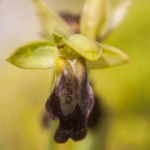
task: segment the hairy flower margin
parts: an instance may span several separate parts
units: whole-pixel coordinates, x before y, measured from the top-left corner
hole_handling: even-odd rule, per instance
[[[84,10],[81,16],[81,20],[80,31],[83,34],[72,34],[71,30],[68,26],[59,16],[59,15],[50,8],[45,5],[39,0],[33,0],[35,4],[40,20],[43,25],[43,31],[47,37],[49,32],[52,32],[49,36],[48,40],[39,41],[35,41],[27,44],[18,48],[7,60],[9,62],[21,68],[28,69],[46,69],[55,68],[55,78],[54,83],[53,90],[51,94],[46,103],[46,109],[51,119],[59,119],[59,125],[55,134],[55,141],[60,143],[64,143],[70,138],[76,141],[83,139],[86,135],[86,130],[87,122],[89,115],[92,110],[94,102],[94,95],[90,84],[89,83],[87,69],[97,69],[109,67],[119,65],[126,63],[129,59],[127,55],[118,49],[114,47],[99,43],[94,39],[98,39],[104,37],[112,27],[108,29],[108,22],[107,13],[110,12],[105,7],[109,6],[108,0],[87,0],[85,3]],[[105,8],[100,12],[101,16],[99,17],[93,18],[89,11],[94,10],[94,13],[100,10],[96,7],[101,7]],[[95,25],[91,27],[91,21],[93,20]],[[107,27],[107,31],[103,29],[99,26]],[[63,35],[65,34],[60,31],[64,31],[69,36]],[[96,24],[96,19],[100,21]],[[117,26],[118,23],[114,24],[113,26]],[[87,10],[90,13],[86,13]],[[55,30],[56,28],[61,30]],[[124,16],[122,14],[122,19]],[[107,20],[106,22],[103,20]],[[83,27],[85,27],[85,31]]]

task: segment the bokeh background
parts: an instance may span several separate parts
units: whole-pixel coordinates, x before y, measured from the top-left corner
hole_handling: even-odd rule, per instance
[[[94,70],[89,72],[90,76],[95,92],[101,99],[100,103],[107,115],[104,115],[102,120],[100,121],[95,130],[89,130],[88,135],[85,139],[79,142],[74,142],[70,140],[65,144],[55,144],[54,149],[63,150],[67,149],[72,150],[149,150],[150,148],[150,90],[150,6],[150,1],[146,0],[134,0],[127,16],[118,28],[109,35],[103,42],[117,47],[121,49],[130,56],[130,61],[128,64],[111,68],[99,70]],[[19,45],[31,41],[41,39],[41,29],[31,0],[0,0],[0,150],[46,150],[51,149],[51,145],[54,141],[51,141],[51,127],[47,128],[43,125],[43,121],[45,113],[45,102],[50,93],[51,85],[52,87],[53,70],[24,70],[8,64],[5,60]],[[70,11],[74,13],[79,13],[83,5],[83,1],[77,0],[76,1],[70,0],[49,0],[48,3],[57,10],[64,11]]]

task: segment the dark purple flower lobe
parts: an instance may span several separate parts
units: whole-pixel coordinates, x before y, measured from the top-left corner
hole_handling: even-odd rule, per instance
[[[80,57],[76,59],[67,59],[60,57],[58,57],[55,62],[56,66],[56,79],[54,88],[52,93],[48,99],[46,103],[46,109],[49,115],[52,119],[59,119],[59,125],[56,132],[54,137],[55,137],[56,142],[62,143],[66,142],[69,138],[71,138],[76,141],[83,139],[86,135],[86,127],[88,118],[93,106],[94,100],[93,92],[89,83],[88,78],[85,61],[84,58]]]

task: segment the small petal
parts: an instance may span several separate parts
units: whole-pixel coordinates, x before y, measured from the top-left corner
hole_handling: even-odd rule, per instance
[[[21,68],[30,69],[46,69],[53,68],[54,66],[54,60],[56,56],[57,48],[55,43],[44,41],[36,41],[38,42],[33,42],[25,45],[17,49],[7,60],[9,62]]]
[[[76,34],[69,36],[69,37],[62,40],[66,45],[78,53],[85,58],[89,60],[97,60],[101,57],[103,52],[102,49],[102,48],[99,43],[81,34]]]
[[[95,40],[99,36],[101,37],[106,31],[110,18],[110,5],[109,0],[86,0],[81,17],[80,26],[80,32],[85,35]]]
[[[128,62],[129,61],[129,57],[124,53],[120,50],[114,47],[103,44],[101,44],[102,47],[104,51],[102,57],[95,61],[88,61],[87,59],[87,65],[89,68],[90,69],[97,69],[109,67],[123,64]]]
[[[71,30],[68,24],[51,8],[42,2],[40,1],[42,0],[33,0],[38,16],[38,17],[43,29],[44,35],[48,38],[50,34],[51,33],[56,29],[60,30],[61,31],[62,31],[68,35],[71,33]]]
[[[117,27],[123,20],[128,12],[128,10],[131,5],[132,0],[122,0],[120,4],[119,3],[119,7],[118,5],[117,7],[112,14],[111,23],[111,25],[110,30],[111,30]]]

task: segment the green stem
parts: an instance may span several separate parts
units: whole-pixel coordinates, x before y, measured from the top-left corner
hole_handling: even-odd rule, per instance
[[[58,148],[57,144],[54,140],[54,135],[56,130],[57,124],[58,126],[58,121],[55,121],[51,120],[50,125],[50,134],[49,141],[50,141],[48,145],[48,150],[57,150]]]

